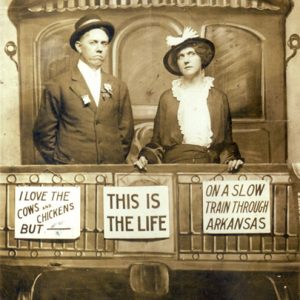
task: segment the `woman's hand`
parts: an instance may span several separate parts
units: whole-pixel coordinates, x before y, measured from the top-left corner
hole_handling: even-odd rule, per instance
[[[230,172],[234,172],[238,171],[238,170],[244,163],[243,161],[239,159],[240,160],[230,160],[228,163],[228,171]]]
[[[142,170],[147,171],[147,168],[146,167],[148,163],[148,160],[143,156],[141,156],[135,163],[134,161],[134,166],[137,166],[139,170]]]

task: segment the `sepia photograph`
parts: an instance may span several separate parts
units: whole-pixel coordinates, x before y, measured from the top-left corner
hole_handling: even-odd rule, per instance
[[[300,300],[300,2],[295,0],[2,0],[0,6],[0,248],[0,300],[271,300]]]

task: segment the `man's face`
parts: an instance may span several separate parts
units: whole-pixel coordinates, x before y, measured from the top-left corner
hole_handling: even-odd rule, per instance
[[[109,44],[109,38],[107,34],[103,30],[99,28],[95,28],[83,34],[79,41],[76,42],[75,46],[77,50],[80,54],[83,61],[93,69],[97,69],[102,66],[107,55]]]
[[[198,55],[193,47],[189,47],[182,49],[177,55],[177,63],[180,71],[184,77],[188,78],[192,78],[199,74],[201,74],[200,73],[202,69],[202,64],[200,56]]]

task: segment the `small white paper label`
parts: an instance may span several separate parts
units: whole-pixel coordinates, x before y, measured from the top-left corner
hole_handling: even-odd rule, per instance
[[[270,233],[271,229],[270,188],[270,182],[261,180],[251,180],[247,181],[203,181],[203,229],[204,233],[213,234],[231,234]]]
[[[80,187],[56,186],[30,186],[17,186],[15,194],[15,238],[20,239],[74,239],[80,237]]]
[[[106,186],[103,191],[104,195],[103,199],[104,203],[104,237],[108,239],[146,239],[167,238],[170,236],[169,211],[169,195],[167,186],[145,186],[123,187],[114,187]]]

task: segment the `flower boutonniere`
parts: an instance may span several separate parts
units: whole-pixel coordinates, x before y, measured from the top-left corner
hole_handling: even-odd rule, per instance
[[[91,101],[89,97],[89,95],[84,95],[81,97],[83,102],[84,106],[87,106]]]
[[[103,89],[102,94],[105,99],[107,98],[111,98],[112,96],[112,88],[111,84],[108,83],[104,83],[103,85]]]

